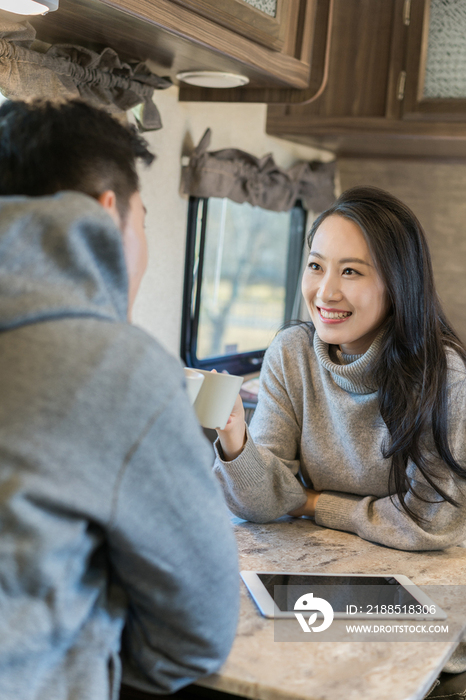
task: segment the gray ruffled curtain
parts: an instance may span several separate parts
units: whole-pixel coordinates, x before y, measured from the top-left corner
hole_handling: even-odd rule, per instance
[[[65,44],[52,46],[43,52],[39,43],[34,44],[36,32],[29,22],[14,23],[0,22],[0,89],[4,96],[13,99],[29,100],[39,98],[56,101],[81,98],[116,115],[120,115],[138,105],[142,105],[138,118],[141,130],[154,130],[162,127],[159,113],[152,99],[154,90],[168,88],[171,84],[171,80],[155,76],[144,63],[123,63],[113,49],[105,48],[100,54],[83,47]]]
[[[212,132],[208,128],[199,144],[190,157],[189,164],[182,170],[181,193],[192,196],[228,198],[239,203],[246,202],[272,211],[287,211],[293,207],[297,201],[301,200],[306,209],[320,213],[335,201],[334,188],[335,162],[300,162],[286,170],[279,168],[270,154],[260,159],[243,151],[236,149],[226,149],[214,152],[207,152]]]

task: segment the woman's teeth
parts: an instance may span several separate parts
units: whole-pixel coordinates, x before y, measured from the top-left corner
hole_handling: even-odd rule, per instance
[[[345,318],[351,315],[351,312],[329,312],[322,310],[324,309],[319,309],[319,311],[322,317],[330,319]]]

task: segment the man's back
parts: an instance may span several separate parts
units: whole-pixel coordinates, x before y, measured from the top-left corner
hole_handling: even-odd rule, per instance
[[[122,630],[126,681],[143,688],[170,692],[201,675],[214,671],[228,652],[236,627],[238,588],[235,547],[218,487],[210,471],[211,453],[196,424],[183,389],[181,366],[146,335],[126,322],[127,281],[121,241],[101,207],[83,194],[68,193],[49,198],[0,199],[0,482],[0,626],[9,632],[0,638],[0,697],[4,700],[51,700],[117,697],[120,677],[118,655]]]

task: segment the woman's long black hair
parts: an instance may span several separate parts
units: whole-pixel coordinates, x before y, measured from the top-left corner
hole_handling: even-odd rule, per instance
[[[390,435],[390,443],[382,445],[382,456],[392,459],[389,481],[390,492],[397,495],[404,511],[419,524],[421,519],[404,500],[410,489],[407,473],[408,460],[412,460],[427,481],[444,500],[457,507],[458,503],[441,488],[442,475],[435,472],[427,445],[433,441],[437,453],[450,470],[461,477],[466,478],[466,469],[456,461],[449,448],[448,427],[447,346],[453,348],[466,363],[466,349],[446,319],[435,289],[431,259],[425,235],[421,225],[411,210],[391,194],[374,187],[355,187],[344,192],[333,205],[317,218],[308,235],[309,247],[320,224],[330,215],[342,216],[358,225],[364,235],[378,272],[385,284],[391,307],[387,318],[381,351],[374,370],[378,385],[379,408]]]

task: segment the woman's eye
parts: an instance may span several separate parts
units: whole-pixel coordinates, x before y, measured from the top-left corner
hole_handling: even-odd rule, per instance
[[[315,270],[316,271],[320,269],[320,265],[314,262],[310,262],[308,265],[308,266],[311,270]]]
[[[346,268],[343,270],[343,274],[346,276],[352,276],[359,275],[361,274],[357,271],[351,268]]]

